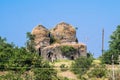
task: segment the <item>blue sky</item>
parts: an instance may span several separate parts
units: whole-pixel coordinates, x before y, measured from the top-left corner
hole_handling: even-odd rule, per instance
[[[17,45],[20,46],[24,46],[24,45],[26,41],[26,32],[31,32],[34,27],[39,24],[41,24],[50,29],[52,28],[57,24],[64,21],[74,26],[74,27],[78,27],[77,34],[77,35],[79,42],[83,42],[83,43],[87,44],[88,50],[89,51],[95,54],[93,55],[96,57],[97,57],[101,55],[101,38],[102,30],[104,27],[105,33],[105,50],[107,50],[109,45],[108,42],[110,39],[109,37],[116,28],[116,26],[120,24],[120,4],[119,6],[120,0],[0,0],[0,36],[5,37],[6,37],[8,42],[13,42]]]

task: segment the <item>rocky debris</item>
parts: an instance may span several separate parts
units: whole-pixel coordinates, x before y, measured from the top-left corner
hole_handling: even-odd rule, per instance
[[[40,25],[37,26],[32,30],[32,34],[35,35],[35,39],[34,41],[36,45],[35,46],[36,50],[38,50],[40,55],[45,59],[53,61],[57,59],[75,59],[79,57],[80,56],[86,56],[87,54],[86,55],[87,48],[85,44],[81,43],[77,43],[76,33],[76,29],[69,24],[68,24],[64,22],[57,24],[56,27],[50,30],[46,29],[44,26]],[[66,54],[70,54],[70,56],[63,55],[63,51],[62,53],[61,48],[63,46],[70,46],[74,48],[75,50],[74,52],[64,53]],[[52,45],[51,43],[52,40]]]

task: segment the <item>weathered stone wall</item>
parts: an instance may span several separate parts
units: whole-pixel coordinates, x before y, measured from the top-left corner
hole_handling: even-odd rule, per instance
[[[42,49],[41,54],[41,55],[44,59],[48,60],[51,59],[49,60],[53,59],[55,60],[58,59],[75,59],[79,57],[80,56],[86,56],[87,54],[86,53],[86,49],[87,47],[85,45],[81,44],[68,44],[64,43],[62,44],[55,44],[51,46],[48,46]],[[63,51],[62,53],[61,48],[63,46],[71,46],[77,50],[72,54],[74,55],[68,56],[70,57],[63,55]],[[51,53],[50,55],[49,57],[49,53]],[[71,53],[71,52],[70,51],[70,53]]]
[[[41,52],[42,54],[41,55],[44,59],[49,60],[55,59],[53,60],[59,59],[63,59],[62,53],[60,47],[58,46],[49,46],[44,48],[43,48]]]
[[[52,60],[61,59],[75,59],[79,57],[80,56],[87,56],[86,52],[87,50],[87,46],[85,44],[81,43],[77,43],[76,32],[75,28],[70,25],[66,23],[62,22],[62,23],[57,24],[55,28],[51,29],[50,31],[43,26],[41,25],[36,26],[32,31],[32,34],[35,35],[35,39],[34,41],[36,45],[35,46],[36,49],[39,53],[44,59],[54,61]],[[69,57],[62,54],[64,53],[62,52],[60,47],[62,46],[66,46],[64,45],[71,46],[77,50],[72,54],[71,53],[72,52],[66,54],[71,54]],[[52,44],[50,43],[51,37],[52,36],[55,40],[54,44]]]
[[[34,41],[36,45],[35,47],[36,49],[48,46],[50,45],[50,39],[49,34],[49,30],[44,27],[43,25],[39,25],[37,26],[32,30],[32,34],[35,35],[35,41]]]

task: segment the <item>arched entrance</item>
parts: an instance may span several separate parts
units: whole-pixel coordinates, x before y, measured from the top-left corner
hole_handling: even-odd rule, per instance
[[[51,51],[47,53],[47,56],[48,60],[53,61],[52,58],[53,60],[53,53]]]
[[[74,56],[72,54],[71,59],[72,60],[74,60]]]

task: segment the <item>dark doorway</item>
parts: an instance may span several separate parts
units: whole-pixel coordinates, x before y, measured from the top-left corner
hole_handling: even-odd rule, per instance
[[[74,60],[74,56],[71,56],[71,60]]]
[[[40,57],[41,55],[41,49],[40,47],[38,51],[39,55]]]
[[[53,53],[52,52],[48,52],[47,54],[48,60],[52,60],[51,59],[53,55]]]

